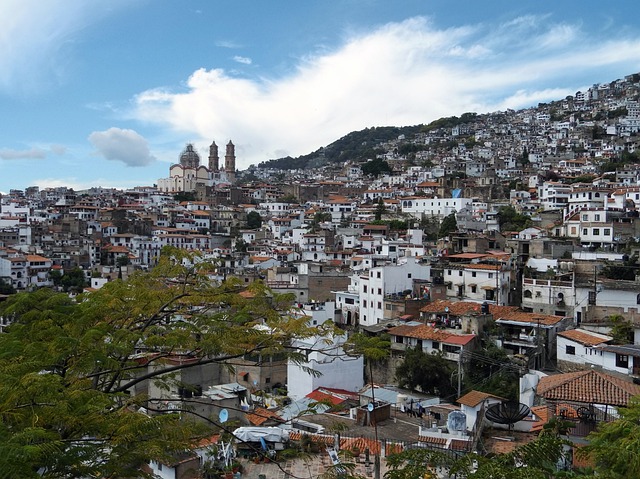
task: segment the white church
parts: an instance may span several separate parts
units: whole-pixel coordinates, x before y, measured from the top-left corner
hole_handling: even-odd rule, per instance
[[[170,165],[170,177],[158,179],[158,189],[163,192],[171,193],[184,192],[192,192],[196,190],[196,185],[201,184],[208,186],[227,184],[232,185],[235,181],[235,146],[230,140],[226,147],[224,168],[219,167],[218,147],[214,141],[209,148],[208,167],[200,164],[200,157],[192,144],[187,144],[180,156],[179,163]]]

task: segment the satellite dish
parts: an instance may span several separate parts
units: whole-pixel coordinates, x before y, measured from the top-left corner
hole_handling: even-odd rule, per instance
[[[449,432],[458,431],[466,431],[466,414],[460,411],[452,411],[447,418],[447,428]]]
[[[221,423],[225,423],[228,419],[228,410],[226,409],[221,409],[219,413],[219,422]]]
[[[495,404],[491,406],[486,410],[485,417],[491,421],[500,424],[507,424],[510,432],[511,431],[513,424],[523,419],[530,414],[530,410],[527,405],[514,401],[506,401],[506,402]]]
[[[369,403],[367,407],[368,411],[371,412],[374,410],[374,406],[373,403]]]
[[[449,307],[445,307],[445,312],[448,313],[449,311]]]

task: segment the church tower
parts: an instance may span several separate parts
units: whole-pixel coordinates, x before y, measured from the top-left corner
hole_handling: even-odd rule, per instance
[[[225,163],[225,167],[224,169],[230,182],[233,183],[235,179],[235,170],[236,168],[235,163],[236,159],[235,154],[235,147],[231,140],[226,146]]]
[[[218,147],[214,140],[209,148],[209,171],[216,174],[219,170],[219,160]]]

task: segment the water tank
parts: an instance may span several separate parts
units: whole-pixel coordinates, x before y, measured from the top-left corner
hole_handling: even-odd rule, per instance
[[[573,262],[567,262],[568,271],[573,271],[574,269],[575,263]]]

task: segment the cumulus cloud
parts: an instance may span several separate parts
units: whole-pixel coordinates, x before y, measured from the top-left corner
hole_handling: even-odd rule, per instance
[[[0,149],[0,159],[7,160],[13,160],[36,159],[44,159],[47,155],[47,151],[43,149],[39,148],[33,148],[26,150],[4,149]]]
[[[234,139],[240,167],[281,156],[285,147],[292,156],[308,153],[354,130],[375,126],[428,123],[442,116],[459,115],[467,111],[483,112],[525,107],[575,94],[577,79],[589,75],[595,78],[640,62],[640,38],[609,35],[603,38],[581,29],[580,25],[554,24],[545,16],[525,16],[500,24],[467,25],[456,28],[438,29],[428,19],[420,17],[383,25],[375,31],[349,35],[338,48],[302,58],[291,75],[275,78],[243,78],[221,69],[199,69],[188,78],[186,91],[175,92],[165,89],[148,90],[136,96],[133,117],[146,122],[157,122],[174,130],[199,135],[202,148],[214,139],[219,142]]]
[[[248,65],[252,64],[252,59],[247,57],[238,56],[234,56],[233,59],[235,62]]]
[[[88,139],[97,150],[97,154],[110,161],[119,161],[130,167],[136,167],[145,166],[156,160],[150,153],[147,140],[135,131],[130,129],[123,129],[112,127],[105,131],[99,131],[93,132],[89,135]]]

